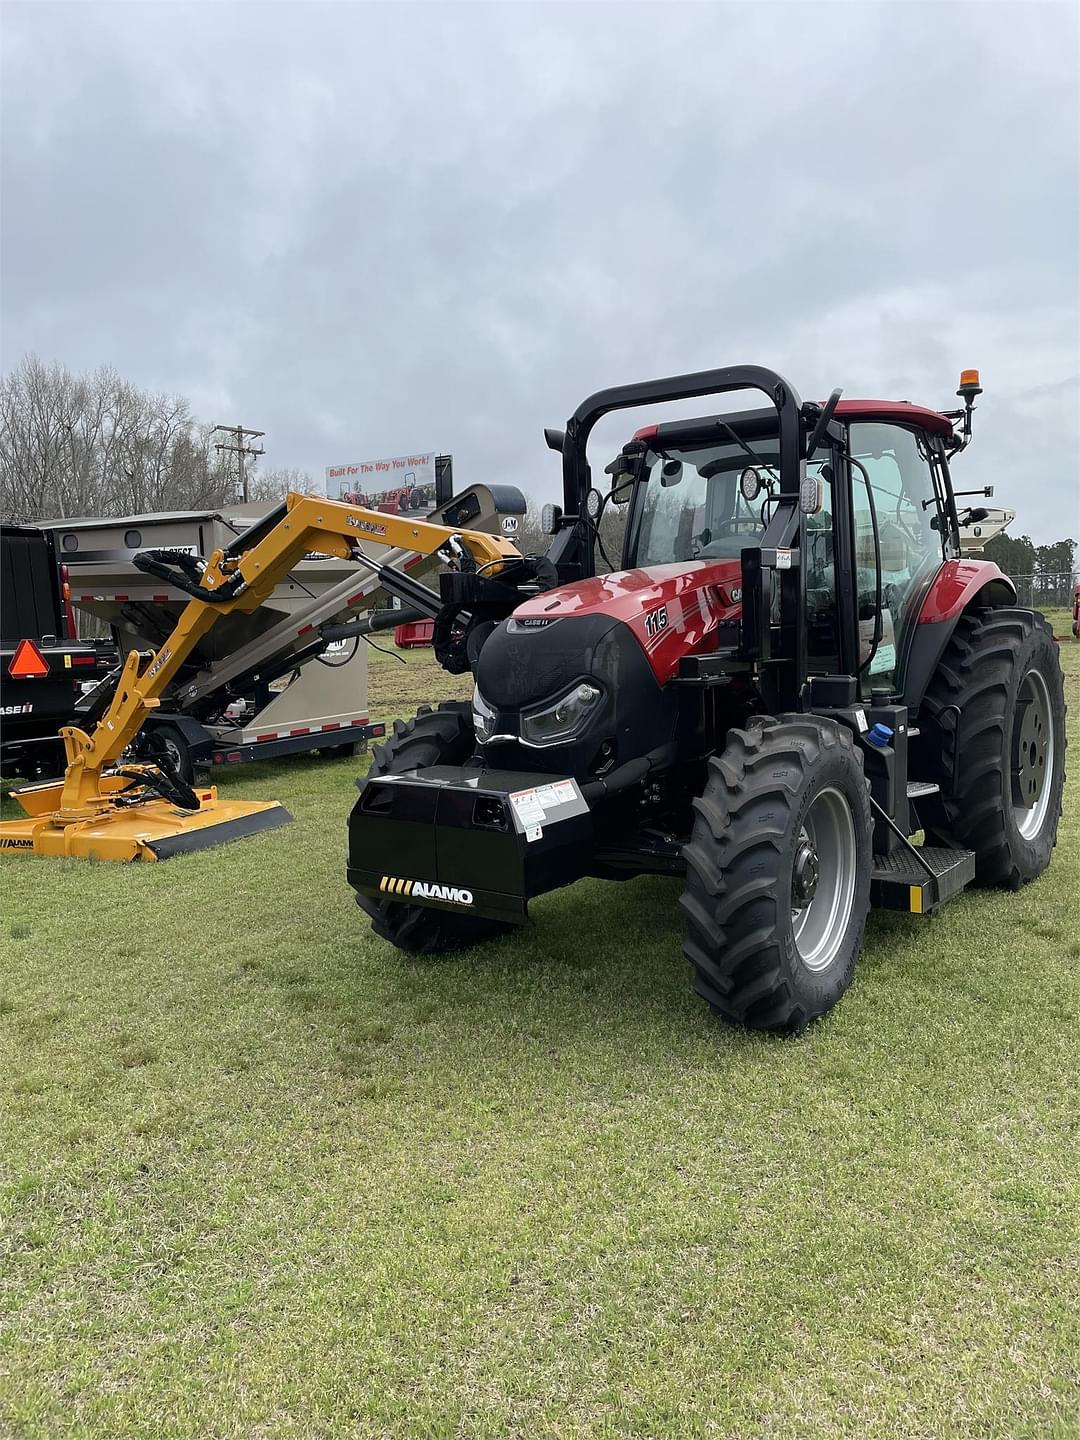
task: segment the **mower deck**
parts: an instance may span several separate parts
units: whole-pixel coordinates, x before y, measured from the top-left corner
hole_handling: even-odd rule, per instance
[[[292,817],[278,802],[219,801],[215,786],[199,788],[200,809],[196,811],[181,810],[163,799],[151,799],[132,806],[111,808],[87,819],[61,820],[58,812],[28,813],[24,818],[0,822],[0,852],[55,857],[67,856],[119,861],[157,861],[207,848],[289,823]],[[29,812],[34,806],[33,787],[27,792],[14,792]]]

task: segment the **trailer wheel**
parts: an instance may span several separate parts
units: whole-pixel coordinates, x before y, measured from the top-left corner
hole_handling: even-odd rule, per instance
[[[823,718],[791,714],[752,718],[745,729],[731,730],[723,753],[711,760],[704,794],[693,802],[696,813],[691,837],[683,852],[687,865],[687,886],[680,903],[689,921],[684,951],[694,969],[694,988],[723,1020],[755,1029],[797,1034],[837,1003],[850,984],[869,908],[872,821],[861,756],[847,728]]]
[[[194,783],[194,767],[188,742],[179,728],[166,722],[152,727],[148,737],[149,746],[151,750],[166,757],[179,778],[189,785]]]
[[[435,709],[425,706],[408,722],[395,722],[392,736],[384,743],[374,747],[370,776],[398,774],[435,765],[460,765],[467,762],[475,745],[471,707],[468,702],[444,702]],[[441,953],[470,947],[506,932],[511,926],[494,920],[452,914],[438,910],[356,894],[357,904],[371,917],[373,933],[406,952],[422,954]]]
[[[937,842],[972,849],[976,857],[976,885],[1016,890],[1046,869],[1056,842],[1065,776],[1065,699],[1060,661],[1051,626],[1040,613],[1010,608],[977,611],[961,617],[928,689],[919,717],[921,770],[941,786],[937,813],[927,812],[928,828]]]
[[[366,738],[358,741],[348,742],[340,745],[323,748],[322,753],[327,759],[356,759],[367,753],[368,747],[368,742]]]

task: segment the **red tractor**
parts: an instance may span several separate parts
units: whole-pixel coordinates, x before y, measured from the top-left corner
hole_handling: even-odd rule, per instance
[[[1064,779],[1064,701],[1059,655],[1044,617],[1017,606],[1014,586],[994,563],[960,556],[959,529],[972,518],[953,493],[949,462],[969,441],[978,373],[961,376],[961,409],[945,412],[892,401],[850,400],[804,403],[784,377],[761,367],[736,367],[605,390],[583,402],[562,432],[545,432],[562,459],[564,505],[549,516],[550,551],[491,571],[451,544],[433,632],[437,656],[448,670],[475,676],[473,702],[423,710],[378,751],[350,820],[349,878],[377,933],[405,951],[438,952],[475,944],[525,922],[529,899],[587,875],[621,881],[647,872],[682,877],[685,948],[699,993],[724,1020],[796,1034],[848,989],[871,905],[926,916],[970,885],[1016,889],[1046,869],[1056,838]],[[596,421],[612,410],[738,391],[758,391],[765,405],[641,428],[607,467],[608,494],[592,487],[585,449]],[[629,505],[621,568],[595,575],[600,520],[606,504]]]

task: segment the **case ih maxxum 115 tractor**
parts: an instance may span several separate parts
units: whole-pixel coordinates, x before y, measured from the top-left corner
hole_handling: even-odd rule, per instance
[[[404,606],[356,623],[363,630],[430,616],[436,655],[449,672],[474,674],[473,702],[423,710],[378,750],[349,821],[348,877],[377,934],[404,950],[431,953],[468,947],[525,922],[529,900],[588,874],[618,881],[647,873],[681,877],[685,946],[699,994],[727,1021],[793,1034],[834,1005],[850,983],[870,905],[927,916],[970,884],[1016,888],[1046,868],[1056,839],[1064,779],[1064,698],[1058,651],[1042,616],[1016,607],[1013,584],[993,563],[960,556],[959,529],[980,519],[951,489],[949,461],[969,441],[978,374],[961,376],[962,408],[946,414],[907,403],[850,400],[803,404],[787,380],[765,368],[737,366],[596,393],[547,442],[562,454],[564,506],[550,514],[548,554],[523,557],[503,532],[522,497],[501,487],[472,487],[424,521],[297,494],[207,558],[150,550],[133,563],[191,597],[156,653],[128,652],[121,669],[87,699],[83,724],[64,727],[65,778],[15,792],[26,818],[0,822],[0,852],[157,860],[281,824],[290,817],[276,804],[231,800],[181,781],[164,757],[140,748],[146,722],[170,684],[184,681],[202,638],[219,617],[255,611],[304,555],[332,554],[366,567]],[[646,427],[607,465],[608,494],[592,487],[586,451],[594,424],[609,411],[742,391],[765,397],[759,408]],[[597,577],[594,563],[604,506],[628,505],[622,569]],[[416,577],[441,562],[438,595]],[[359,543],[389,547],[386,565],[372,559]]]
[[[496,573],[466,564],[441,577],[443,608],[435,627],[436,652],[450,671],[474,671],[474,701],[423,711],[378,751],[350,820],[349,878],[378,935],[407,951],[436,952],[474,944],[524,921],[529,899],[588,874],[620,881],[646,872],[685,877],[680,903],[696,990],[721,1017],[756,1028],[796,1033],[837,1002],[850,983],[870,906],[928,915],[969,884],[1017,888],[1047,867],[1056,837],[1064,779],[1064,697],[1059,659],[1048,623],[1016,605],[1013,585],[994,563],[960,557],[959,526],[979,518],[951,489],[949,461],[969,440],[978,373],[961,376],[962,409],[947,414],[906,403],[847,400],[805,405],[785,378],[764,368],[739,367],[612,389],[593,395],[547,443],[562,452],[564,505],[550,517],[550,552]],[[765,407],[642,428],[608,467],[610,494],[592,488],[585,448],[596,421],[613,410],[749,389],[766,397]],[[598,524],[606,503],[629,505],[621,570],[594,576]]]

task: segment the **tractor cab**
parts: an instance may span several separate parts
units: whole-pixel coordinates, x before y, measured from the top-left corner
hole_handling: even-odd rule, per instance
[[[805,462],[800,488],[805,495],[803,553],[808,674],[855,670],[863,694],[901,694],[903,666],[926,595],[945,562],[959,558],[958,524],[949,484],[947,443],[955,438],[952,423],[943,414],[914,405],[867,401],[839,401],[825,439]],[[621,564],[625,570],[699,561],[741,572],[743,550],[760,545],[781,494],[777,411],[757,411],[649,426],[639,430],[607,469],[613,484],[605,502],[630,505]],[[850,604],[841,604],[837,575],[843,576]]]

